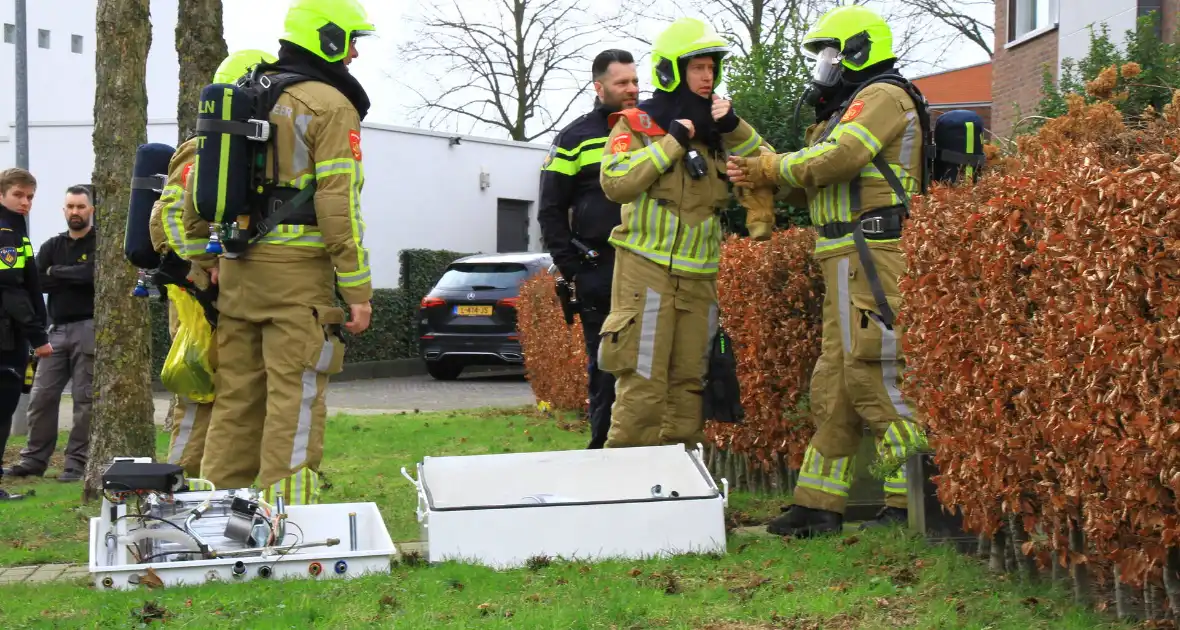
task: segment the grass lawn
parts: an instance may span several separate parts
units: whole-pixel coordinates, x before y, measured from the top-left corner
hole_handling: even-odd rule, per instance
[[[414,561],[393,565],[392,574],[318,583],[268,581],[108,593],[79,582],[0,586],[0,628],[64,627],[132,627],[163,620],[171,627],[338,628],[369,626],[419,628],[504,626],[530,628],[705,628],[715,630],[774,628],[1015,628],[1129,628],[1073,607],[1064,589],[1025,585],[987,574],[982,563],[896,531],[804,541],[734,534],[725,557],[693,556],[639,562],[563,563],[502,572],[453,563],[430,566]],[[414,488],[399,474],[402,466],[412,469],[425,456],[572,449],[584,448],[587,438],[584,423],[569,423],[519,410],[333,418],[327,428],[325,471],[332,486],[323,493],[324,502],[371,501],[378,503],[395,542],[418,539]],[[85,524],[98,505],[79,506],[80,485],[46,480],[6,482],[6,488],[19,492],[36,488],[36,497],[0,505],[0,566],[53,562],[87,563]],[[782,499],[733,493],[730,514],[765,519],[777,511]],[[20,444],[12,443],[4,461],[11,464]],[[161,434],[158,444],[162,459],[167,436]]]

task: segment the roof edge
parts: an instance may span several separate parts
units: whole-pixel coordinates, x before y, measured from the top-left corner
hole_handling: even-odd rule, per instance
[[[970,69],[992,64],[992,60],[987,61],[960,67],[923,75],[909,79],[911,81],[916,81],[921,79],[928,78]]]
[[[949,103],[929,104],[929,108],[938,110],[947,109],[962,109],[992,107],[993,103],[989,101],[985,102],[967,102]]]

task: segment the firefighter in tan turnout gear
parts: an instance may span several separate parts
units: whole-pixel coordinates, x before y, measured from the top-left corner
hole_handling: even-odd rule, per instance
[[[806,130],[806,148],[780,156],[766,151],[756,158],[730,158],[728,173],[735,186],[789,186],[793,195],[805,192],[811,219],[818,232],[814,255],[821,265],[826,291],[823,306],[822,353],[812,375],[810,402],[817,430],[806,450],[791,508],[768,525],[770,533],[800,537],[840,531],[864,424],[868,422],[878,442],[878,454],[906,458],[921,436],[900,390],[903,365],[900,344],[901,331],[892,325],[901,303],[897,282],[905,267],[899,241],[907,201],[894,193],[899,187],[912,195],[923,181],[922,136],[915,100],[904,89],[886,80],[897,75],[890,28],[876,13],[862,6],[839,7],[824,15],[804,39],[804,51],[816,61],[811,79],[816,101],[817,122]],[[871,525],[906,521],[906,474],[903,466],[885,480],[886,506]]]
[[[728,48],[714,30],[699,20],[685,18],[675,21],[656,39],[652,56],[655,96],[634,108],[613,114],[600,174],[603,192],[612,200],[622,204],[621,221],[609,237],[617,252],[609,315],[602,326],[598,360],[600,368],[616,376],[616,396],[606,448],[680,443],[690,445],[703,441],[702,393],[708,354],[717,324],[717,276],[722,235],[718,213],[728,205],[729,193],[725,173],[725,154],[752,155],[765,145],[761,137],[713,92]]]
[[[153,206],[149,226],[152,243],[156,251],[162,254],[171,251],[186,259],[205,252],[208,238],[188,238],[183,223],[183,213],[186,203],[191,205],[191,197],[187,189],[199,137],[194,136],[179,145],[168,165],[167,181],[160,197]],[[172,426],[167,462],[182,466],[188,476],[199,477],[205,437],[213,407],[212,403],[197,403],[177,396],[172,419]],[[242,50],[229,55],[218,67],[213,78],[214,83],[231,83],[259,62],[274,62],[275,56],[260,50]],[[199,265],[192,265],[187,279],[201,289],[208,289],[210,280],[208,274]],[[169,330],[172,337],[176,335],[179,325],[177,313],[173,302],[169,301]]]
[[[354,0],[294,0],[287,15],[277,63],[260,65],[252,73],[269,77],[256,85],[284,85],[279,77],[301,75],[280,89],[269,115],[272,142],[265,150],[265,165],[276,164],[278,187],[254,217],[247,208],[217,207],[216,196],[205,197],[198,180],[195,211],[208,223],[212,213],[233,224],[216,224],[221,256],[198,256],[219,286],[218,306],[216,396],[202,464],[202,475],[220,488],[259,487],[270,502],[280,492],[290,505],[317,502],[326,413],[325,394],[329,376],[342,371],[344,348],[340,328],[357,335],[368,327],[371,314],[370,256],[363,243],[364,229],[360,203],[364,177],[359,126],[369,107],[369,98],[346,66],[357,56],[356,38],[374,31],[362,6]],[[206,144],[216,135],[247,134],[215,120],[206,123]],[[350,317],[335,303],[338,294],[349,307]],[[194,238],[204,231],[190,215]],[[198,153],[197,177],[206,178]]]

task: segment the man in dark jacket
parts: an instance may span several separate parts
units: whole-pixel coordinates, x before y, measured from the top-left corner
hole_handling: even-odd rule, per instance
[[[599,182],[599,169],[606,140],[611,128],[606,121],[609,114],[636,105],[639,91],[637,72],[632,54],[614,49],[601,52],[593,61],[592,72],[597,99],[595,108],[577,119],[558,133],[542,168],[540,202],[538,217],[544,242],[563,278],[575,285],[588,358],[591,439],[588,448],[602,448],[606,440],[614,397],[614,377],[598,368],[596,357],[601,326],[609,312],[615,249],[608,241],[611,230],[620,222],[620,205],[605,198]],[[597,260],[590,260],[589,251],[598,253]]]
[[[29,364],[29,347],[40,359],[52,354],[46,331],[46,310],[27,229],[26,217],[30,209],[36,188],[36,180],[26,169],[10,168],[0,173],[0,460],[11,429],[12,417],[18,405]],[[22,498],[0,489],[0,500]]]
[[[21,462],[3,473],[11,477],[43,476],[57,443],[59,406],[66,382],[72,382],[73,424],[66,447],[64,471],[57,477],[59,481],[81,481],[88,455],[95,339],[94,318],[94,266],[96,235],[91,223],[94,210],[89,191],[85,186],[72,186],[67,191],[63,210],[69,229],[43,242],[36,259],[42,289],[49,294],[48,309],[50,322],[49,337],[54,349],[53,355],[38,363],[29,398],[28,417],[28,445],[20,452]]]

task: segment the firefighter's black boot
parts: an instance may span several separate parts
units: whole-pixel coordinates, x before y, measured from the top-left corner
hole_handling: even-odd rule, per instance
[[[767,527],[767,532],[780,536],[791,536],[797,538],[809,538],[815,536],[843,532],[843,515],[835,512],[794,505],[769,523]]]
[[[861,531],[892,526],[900,524],[905,526],[908,522],[908,509],[892,507],[887,506],[881,509],[877,514],[874,520],[867,521],[861,524],[859,530]]]

